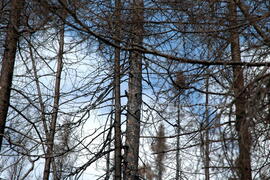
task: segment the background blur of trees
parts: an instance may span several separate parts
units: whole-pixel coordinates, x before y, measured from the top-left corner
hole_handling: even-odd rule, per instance
[[[227,179],[233,180],[270,179],[270,52],[270,2],[266,0],[251,1],[237,0],[109,0],[0,0],[0,7],[0,154],[0,178],[11,180],[32,179],[55,180],[74,179],[156,180],[183,179],[192,180]]]

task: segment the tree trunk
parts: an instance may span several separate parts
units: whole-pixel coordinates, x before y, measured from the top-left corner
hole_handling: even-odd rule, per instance
[[[209,88],[209,76],[207,73],[206,82],[206,89],[205,110],[205,125],[204,127],[206,128],[205,133],[205,158],[204,156],[205,162],[205,180],[210,180],[210,167],[209,169],[210,163],[210,159],[209,142],[209,128],[208,130],[209,124],[209,108],[208,110],[209,102],[209,92],[208,94]]]
[[[54,161],[53,154],[54,143],[54,139],[56,131],[56,125],[58,114],[59,107],[60,93],[61,76],[63,64],[64,43],[64,23],[60,28],[60,34],[59,47],[57,63],[57,67],[55,83],[54,96],[54,102],[53,107],[52,118],[50,124],[50,129],[47,141],[47,150],[45,156],[45,163],[43,175],[43,180],[49,180],[50,171],[51,167],[52,161]],[[63,13],[63,18],[67,17],[66,16],[65,10]],[[56,173],[54,172],[54,179],[58,179],[55,175]]]
[[[104,179],[104,180],[108,180],[110,179],[111,171],[110,165],[111,163],[110,159],[111,157],[111,142],[109,142],[108,145],[107,150],[108,152],[106,156],[106,175]],[[110,120],[109,127],[112,127],[113,125],[113,117],[114,119],[113,115],[111,115]],[[108,137],[107,135],[108,139],[112,140],[111,139],[112,135],[111,136],[111,132],[109,132]],[[112,99],[112,104],[114,104],[114,99]],[[114,108],[112,105],[111,111],[112,109],[112,113]]]
[[[12,0],[11,3],[11,7],[8,27],[6,36],[4,53],[2,61],[2,64],[0,80],[0,135],[0,150],[1,150],[5,127],[8,110],[10,101],[10,97],[14,67],[16,54],[17,44],[19,40],[19,33],[18,31],[20,23],[20,18],[21,12],[24,6],[24,0]]]
[[[128,95],[128,103],[127,124],[126,137],[125,160],[125,179],[130,180],[134,180],[139,179],[138,170],[139,147],[140,129],[140,122],[142,99],[142,54],[139,52],[134,50],[130,52],[130,57],[129,61],[130,65],[129,79],[128,86],[129,84]],[[135,48],[137,45],[141,45],[143,40],[143,12],[144,4],[143,0],[139,0],[137,1],[132,1],[132,37],[131,42]]]
[[[246,108],[246,98],[243,92],[244,88],[244,80],[243,71],[242,67],[233,67],[233,72],[234,84],[233,84],[235,99],[235,105],[236,125],[236,129],[238,133],[239,154],[238,161],[236,165],[239,170],[239,175],[241,180],[252,180],[251,165],[250,151],[251,149],[251,135],[249,131],[249,127],[247,119]],[[241,62],[241,56],[240,49],[239,36],[238,29],[232,27],[231,32],[231,53],[233,62]],[[235,3],[231,0],[229,4],[229,8],[231,19],[231,27],[237,26],[237,11]]]
[[[181,109],[180,104],[180,96],[178,96],[178,98],[176,102],[177,112],[177,123],[176,121],[177,125],[176,130],[177,135],[176,150],[176,180],[180,180],[181,176],[180,173],[181,175],[180,171],[181,167],[180,152],[180,134],[179,136],[180,132],[180,107]]]
[[[114,66],[114,86],[115,106],[115,120],[114,124],[115,136],[115,147],[114,162],[115,168],[114,179],[117,180],[121,180],[121,159],[122,161],[121,154],[121,145],[122,147],[121,138],[121,109],[120,88],[120,79],[121,75],[120,68],[120,50],[119,48],[115,48],[115,54],[114,61],[115,59]],[[120,23],[121,17],[121,0],[115,0],[115,20],[116,18],[115,27],[115,37],[120,40],[120,29],[121,21]],[[119,47],[120,43],[117,39],[116,43]]]

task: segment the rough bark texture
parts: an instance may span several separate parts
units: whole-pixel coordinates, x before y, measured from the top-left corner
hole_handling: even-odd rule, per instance
[[[142,54],[137,51],[130,51],[130,57],[129,61],[130,65],[130,70],[128,96],[128,108],[127,123],[126,138],[125,161],[125,166],[124,179],[130,180],[134,180],[139,179],[138,170],[139,148],[140,126],[140,122],[142,98]],[[143,38],[143,9],[144,5],[143,0],[139,0],[137,1],[133,1],[131,6],[132,8],[132,25],[133,23],[132,32],[132,37],[131,42],[134,46],[142,44]]]
[[[235,105],[236,125],[236,129],[238,133],[239,154],[238,161],[237,165],[236,165],[239,170],[239,175],[241,180],[252,180],[251,165],[251,159],[250,155],[251,145],[251,135],[249,129],[248,121],[246,111],[246,98],[244,92],[243,94],[244,82],[243,69],[240,67],[233,67],[233,73],[234,83],[233,85],[235,97]],[[241,56],[240,49],[239,36],[238,29],[235,28],[231,30],[231,53],[233,62],[241,62]],[[234,28],[237,23],[237,12],[235,3],[232,0],[229,4],[229,8],[231,19],[231,23]]]
[[[10,96],[14,69],[15,60],[17,45],[19,38],[19,33],[18,31],[20,23],[20,17],[24,4],[24,0],[12,0],[11,3],[11,7],[8,27],[6,37],[5,43],[4,47],[5,47],[4,53],[2,61],[2,65],[0,81],[0,150],[1,150],[4,132],[6,121],[10,100]]]
[[[121,145],[122,147],[121,138],[121,109],[120,88],[120,76],[121,78],[120,71],[120,50],[119,48],[115,48],[114,77],[114,86],[115,106],[115,120],[114,124],[115,136],[115,145],[114,162],[115,168],[114,179],[117,180],[121,180],[121,159],[122,161],[121,154]],[[115,10],[115,17],[116,21],[115,30],[115,35],[118,40],[120,35],[120,30],[121,10],[121,0],[115,0],[115,5],[116,3]],[[120,43],[121,42],[117,41],[116,43],[119,47]]]

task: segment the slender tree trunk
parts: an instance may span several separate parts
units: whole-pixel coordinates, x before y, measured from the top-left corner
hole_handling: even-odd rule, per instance
[[[180,114],[180,96],[179,96],[176,103],[177,105],[177,123],[176,121],[177,125],[176,130],[177,135],[176,150],[176,180],[180,180],[181,176],[180,175],[181,162],[180,157],[180,135],[179,137],[180,131],[180,117],[181,119]]]
[[[244,80],[243,71],[242,67],[233,67],[233,73],[234,83],[233,85],[235,97],[235,105],[236,125],[236,129],[238,133],[239,156],[236,165],[239,170],[240,180],[251,180],[252,178],[250,150],[251,152],[251,136],[247,119],[246,108],[246,98],[243,92],[244,88]],[[237,62],[241,62],[240,44],[239,40],[239,36],[238,29],[232,28],[231,33],[231,47],[232,61]],[[232,27],[235,26],[237,23],[237,11],[235,3],[231,0],[229,6]]]
[[[42,122],[45,133],[46,139],[48,139],[48,136],[49,132],[48,127],[46,122],[46,118],[45,105],[42,97],[42,93],[40,85],[39,77],[37,71],[36,63],[34,57],[32,47],[30,46],[32,46],[29,42],[29,46],[30,58],[32,63],[32,67],[34,76],[34,79],[36,86],[38,97],[38,99],[40,107],[40,118]],[[45,148],[43,144],[42,148],[43,147],[44,152],[45,152]]]
[[[120,62],[120,50],[119,48],[115,48],[115,54],[114,61],[115,59],[114,66],[114,81],[115,111],[115,120],[114,124],[115,136],[115,147],[114,162],[115,168],[114,179],[117,180],[121,180],[121,160],[122,162],[121,151],[122,146],[121,137],[121,109],[120,88],[120,80],[121,74],[120,69],[121,71]],[[115,27],[115,37],[120,40],[120,35],[121,21],[120,23],[121,17],[121,0],[115,0],[115,20],[116,18]],[[120,43],[117,39],[116,43],[119,47]]]
[[[12,0],[11,3],[11,7],[8,27],[6,36],[4,53],[2,61],[2,64],[0,80],[0,150],[1,150],[5,127],[8,110],[10,101],[10,97],[14,67],[16,54],[17,44],[19,40],[19,33],[18,31],[20,23],[20,18],[21,12],[24,6],[24,0]]]
[[[111,173],[110,164],[111,152],[110,154],[111,148],[111,142],[109,142],[107,150],[108,152],[106,158],[106,175],[104,179],[105,180],[109,180],[110,178],[110,171]],[[113,125],[113,117],[114,119],[113,115],[111,115],[110,120],[109,128],[110,127]],[[111,132],[109,132],[108,137],[108,139],[111,139]],[[114,99],[112,99],[112,104],[114,104]],[[111,110],[113,111],[114,107],[113,106]],[[113,93],[114,95],[114,92]]]
[[[205,108],[205,125],[204,127],[206,128],[205,135],[205,180],[209,180],[210,178],[209,168],[210,164],[209,141],[209,128],[208,130],[209,124],[209,111],[208,107],[209,103],[209,96],[208,92],[209,88],[209,75],[207,75],[206,80],[206,91]]]
[[[130,52],[130,57],[129,61],[130,65],[129,79],[128,86],[129,84],[128,95],[128,105],[127,123],[126,138],[125,161],[125,179],[130,180],[134,180],[139,179],[138,170],[139,149],[140,127],[140,122],[142,99],[142,54],[139,52],[134,50]],[[132,1],[132,21],[133,25],[132,30],[132,37],[131,42],[136,48],[136,45],[141,45],[143,40],[143,12],[144,4],[143,0],[139,0],[135,1]]]
[[[54,139],[56,131],[56,125],[58,114],[59,107],[60,93],[61,76],[63,64],[64,43],[64,23],[60,29],[59,49],[58,53],[57,66],[56,77],[55,81],[54,98],[52,117],[50,124],[50,129],[47,141],[47,150],[45,156],[45,163],[43,175],[43,180],[49,180],[50,172],[52,161],[54,161],[53,154],[54,143]],[[67,13],[63,12],[63,16],[65,19],[66,14]],[[55,175],[56,174],[54,171],[54,179],[58,179]]]

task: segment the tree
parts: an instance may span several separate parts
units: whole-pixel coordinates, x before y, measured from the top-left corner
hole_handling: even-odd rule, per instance
[[[9,105],[10,97],[14,68],[15,60],[16,56],[17,44],[19,40],[20,32],[19,34],[20,26],[20,21],[21,13],[23,9],[24,5],[24,0],[12,0],[11,3],[11,7],[10,12],[9,19],[4,48],[5,46],[2,62],[0,81],[0,108],[1,106],[0,113],[0,150],[1,150],[5,127]]]
[[[236,129],[238,133],[239,153],[238,162],[236,165],[238,166],[241,180],[252,180],[251,165],[251,159],[250,155],[251,147],[251,135],[249,131],[249,123],[247,119],[246,108],[246,103],[247,105],[245,94],[243,91],[244,87],[244,82],[243,71],[241,67],[233,67],[233,80],[234,80],[233,84],[235,100],[235,105],[236,111],[235,109],[236,121]],[[236,5],[232,0],[229,4],[229,11],[231,19],[231,28],[232,26],[231,35],[231,51],[232,61],[237,62],[241,62],[240,44],[239,39],[238,29],[232,27],[236,26],[236,22],[237,14]]]
[[[129,63],[130,68],[129,73],[128,92],[127,115],[126,134],[125,161],[125,170],[124,179],[131,180],[138,179],[138,168],[139,150],[140,128],[141,115],[142,97],[142,53],[135,50],[130,50]],[[144,31],[143,24],[144,0],[140,0],[131,2],[131,14],[132,18],[131,33],[130,42],[132,47],[136,48],[137,45],[142,45],[143,37],[143,29]]]
[[[121,76],[120,55],[120,48],[115,48],[114,59],[114,92],[115,106],[114,104],[115,110],[115,119],[114,123],[115,137],[115,150],[114,163],[115,169],[114,178],[118,180],[121,180],[122,174],[121,176],[122,158],[121,152],[122,150],[121,129],[121,93],[120,80]],[[121,10],[122,4],[121,0],[115,0],[115,28],[114,26],[115,32],[115,38],[120,40],[121,20]],[[120,41],[116,39],[116,44],[120,47]]]
[[[49,180],[49,179],[51,164],[54,160],[54,149],[53,151],[54,144],[54,140],[56,132],[56,125],[58,117],[59,106],[60,94],[60,90],[61,76],[63,65],[64,43],[65,45],[64,38],[65,26],[63,23],[60,28],[59,37],[60,35],[59,42],[59,49],[57,57],[57,67],[55,80],[54,99],[53,106],[53,110],[51,120],[49,127],[49,131],[47,135],[47,150],[45,156],[45,163],[43,179],[45,180]],[[62,17],[65,21],[67,14],[65,10],[63,10],[61,14]],[[54,173],[54,178],[57,179],[56,175]]]
[[[152,145],[151,148],[156,157],[155,158],[155,168],[157,173],[156,176],[158,180],[162,180],[162,179],[165,169],[164,167],[165,153],[168,149],[167,145],[166,144],[165,134],[165,130],[163,124],[159,125],[157,135],[157,136]]]
[[[2,0],[0,4],[0,55],[3,60],[2,64],[0,84],[4,83],[9,90],[12,85],[9,98],[0,91],[0,103],[6,102],[3,97],[10,102],[0,106],[9,112],[0,122],[7,122],[4,136],[9,146],[2,150],[1,176],[27,178],[31,178],[40,171],[36,164],[44,165],[43,179],[81,178],[96,167],[100,169],[96,176],[88,179],[106,178],[122,179],[240,179],[266,179],[270,176],[268,155],[270,155],[269,144],[269,66],[269,1],[244,1],[240,0],[218,1],[200,0],[196,1],[164,0],[153,1],[143,0],[136,1],[106,0],[89,1],[81,0],[69,0],[29,1],[26,6],[16,9],[15,5],[22,2],[14,0]],[[7,57],[15,59],[17,66],[12,66],[13,76],[8,83],[4,77],[8,65]],[[14,18],[16,14],[23,14],[23,19]],[[20,174],[14,171],[21,172],[22,166],[27,170]],[[110,158],[110,153],[114,153],[114,158]],[[107,167],[103,165],[106,159]],[[77,156],[79,161],[74,162]],[[7,11],[13,9],[17,11]]]
[[[57,132],[58,137],[57,135],[54,145],[54,152],[56,157],[55,157],[53,163],[52,161],[53,172],[53,176],[55,180],[60,180],[66,178],[67,178],[68,174],[72,172],[74,166],[77,159],[76,155],[70,150],[70,148],[74,142],[74,140],[72,140],[72,133],[74,133],[74,128],[72,128],[72,123],[70,119],[67,119],[70,117],[63,119],[62,126],[63,126],[60,131]]]

